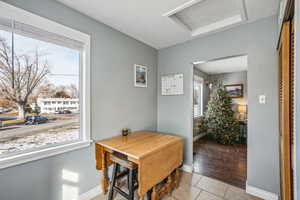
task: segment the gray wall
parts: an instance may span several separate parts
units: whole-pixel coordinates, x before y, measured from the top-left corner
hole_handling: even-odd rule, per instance
[[[143,129],[156,130],[157,122],[157,89],[156,85],[157,63],[157,50],[156,50],[121,33],[105,25],[99,23],[71,9],[66,7],[54,0],[4,0],[6,2],[52,20],[91,35],[91,87],[92,134],[94,139],[100,139],[109,137],[120,134],[120,129],[124,127],[128,127],[134,130]],[[0,200],[62,200],[62,186],[70,184],[62,180],[61,174],[63,169],[69,170],[79,174],[79,182],[73,185],[78,189],[80,194],[87,191],[100,184],[99,172],[95,171],[94,148],[92,147],[76,151],[29,163],[23,165],[0,170]],[[134,64],[141,64],[149,67],[148,78],[148,88],[134,88],[133,83],[133,68]]]
[[[277,42],[277,19],[274,17],[270,17],[251,24],[247,24],[209,36],[189,41],[172,47],[159,50],[158,61],[158,81],[161,74],[176,73],[184,73],[184,95],[178,96],[161,96],[158,91],[158,131],[174,133],[185,137],[185,164],[192,165],[192,132],[193,128],[192,123],[192,85],[193,67],[190,62],[201,60],[210,60],[235,55],[248,54],[248,103],[249,107],[248,119],[248,143],[247,180],[248,184],[275,193],[279,193],[279,183],[278,116],[278,82],[276,42]],[[264,106],[258,103],[258,95],[266,94],[267,102]]]
[[[229,73],[210,75],[209,77],[210,81],[220,81],[225,85],[239,84],[243,84],[243,98],[233,98],[233,103],[238,104],[242,104],[244,105],[248,103],[247,98],[248,98],[248,94],[247,75],[247,71],[242,71],[244,72],[239,72]]]

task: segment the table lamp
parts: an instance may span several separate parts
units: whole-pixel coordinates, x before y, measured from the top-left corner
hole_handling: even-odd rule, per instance
[[[239,114],[239,120],[246,120],[247,109],[247,105],[245,105],[239,104],[237,109]]]

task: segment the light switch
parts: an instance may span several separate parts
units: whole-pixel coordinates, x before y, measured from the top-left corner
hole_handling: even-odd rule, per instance
[[[264,95],[259,95],[259,103],[262,104],[266,104],[266,96]]]

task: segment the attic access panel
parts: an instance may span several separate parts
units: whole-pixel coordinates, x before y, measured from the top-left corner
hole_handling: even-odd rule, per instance
[[[186,3],[163,15],[170,18],[174,22],[185,30],[191,33],[191,37],[211,32],[225,28],[242,22],[247,20],[247,15],[244,0],[222,0],[224,1],[216,0],[193,0]]]

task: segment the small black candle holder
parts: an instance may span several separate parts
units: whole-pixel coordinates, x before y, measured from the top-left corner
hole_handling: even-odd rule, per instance
[[[129,133],[129,129],[127,128],[123,128],[122,131],[122,136],[127,136]]]

